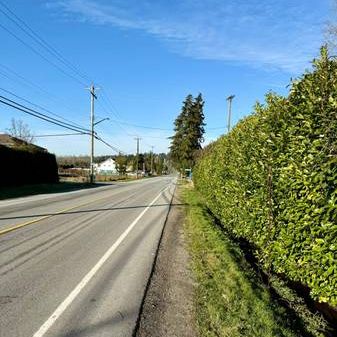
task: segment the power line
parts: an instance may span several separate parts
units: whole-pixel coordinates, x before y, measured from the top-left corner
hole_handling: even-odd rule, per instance
[[[43,59],[48,63],[57,69],[65,75],[71,78],[80,84],[84,86],[86,85],[86,83],[80,80],[71,74],[65,71],[60,67],[58,65],[51,61],[41,53],[18,36],[7,28],[1,24],[0,23],[0,27],[20,42],[37,55],[41,57]]]
[[[110,120],[116,123],[128,136],[133,138],[136,134],[137,133],[133,134],[130,134],[128,130],[125,129],[123,125],[116,120],[112,118]],[[100,104],[107,114],[111,116],[111,112],[116,116],[114,112],[112,111],[114,110],[107,109],[101,102],[97,102]],[[104,101],[104,96],[102,96],[103,98]]]
[[[11,91],[0,87],[0,91],[1,90],[11,95],[24,101],[25,102],[30,104],[50,114],[60,118],[61,119],[74,125],[85,130],[86,130],[84,127],[63,117],[43,107],[28,100],[12,92]]]
[[[100,141],[107,146],[114,150],[115,152],[119,153],[126,154],[125,152],[114,146],[105,141],[100,137],[96,135],[95,134],[95,139],[99,140]]]
[[[205,128],[206,131],[213,130],[223,129],[226,127],[224,126],[220,126],[222,127],[217,127]]]
[[[106,94],[104,95],[102,97],[103,101],[108,105],[109,105],[111,109],[107,109],[105,105],[101,104],[102,108],[106,111],[107,114],[112,114],[119,119],[112,118],[110,119],[111,121],[116,123],[128,136],[133,137],[139,133],[135,132],[132,134],[127,131],[122,124],[135,127],[141,127],[155,130],[168,131],[172,131],[171,129],[167,129],[152,127],[142,126],[127,122],[124,122],[120,120],[121,116],[111,102],[110,98]],[[105,89],[105,93],[106,93],[106,90]]]
[[[87,132],[80,131],[72,127],[65,125],[67,123],[64,123],[55,119],[40,113],[37,111],[24,106],[1,95],[0,96],[0,103],[1,103],[33,116],[48,122],[70,130],[75,131],[76,131],[76,134],[60,134],[46,135],[34,136],[37,137],[42,137],[59,136],[82,135],[89,134],[91,133],[88,129]],[[125,155],[125,152],[118,148],[110,144],[104,140],[99,136],[96,134],[93,136],[98,140],[118,153],[124,153]]]
[[[155,127],[151,126],[139,125],[127,122],[114,120],[116,122],[127,125],[139,128],[149,129],[153,130],[168,131],[172,132],[172,129],[167,128]]]
[[[81,133],[77,132],[79,133],[71,133],[55,134],[50,134],[38,135],[34,135],[34,138],[38,138],[51,137],[56,137],[69,136],[82,135],[86,135],[88,134],[83,132]]]
[[[155,126],[151,126],[134,124],[132,123],[119,120],[114,119],[110,119],[111,121],[122,124],[139,128],[143,128],[146,129],[164,131],[168,131],[172,132],[173,130],[169,128],[163,128]],[[221,127],[204,128],[206,129],[204,130],[213,130],[222,129],[225,127],[223,126]]]
[[[53,120],[59,123],[73,127],[77,127],[76,128],[85,132],[88,132],[89,130],[82,127],[79,127],[75,125],[75,124],[71,122],[72,123],[63,122],[47,115],[30,108],[23,105],[15,101],[11,100],[8,98],[0,95],[1,98],[5,99],[10,102],[15,104],[28,110],[34,113],[36,113],[42,116],[51,120]]]
[[[19,17],[4,3],[0,0],[0,4],[5,10],[0,8],[0,12],[4,15],[28,36],[38,44],[42,48],[55,58],[75,74],[85,80],[89,80],[91,79],[65,58],[65,57],[38,34],[23,20]],[[58,65],[50,60],[44,55],[18,36],[6,27],[0,24],[0,27],[6,31],[24,45],[47,62],[56,68],[65,75],[71,78],[81,84],[86,85],[83,81],[63,69]],[[121,124],[132,126],[138,128],[165,131],[172,131],[172,129],[149,126],[143,125],[139,125],[114,119],[112,121],[118,124],[128,135],[133,137]],[[27,102],[36,106],[43,110],[53,114],[48,110],[27,100],[23,99]],[[108,95],[105,96],[108,101],[110,106],[114,107]],[[224,127],[218,127],[214,128],[206,128],[206,130],[214,130],[221,129]],[[120,120],[121,115],[116,111],[113,112]],[[60,118],[66,120],[62,116],[56,115]],[[22,78],[22,76],[18,75]]]
[[[85,131],[87,134],[91,131],[84,129],[84,130],[64,122],[58,120],[52,117],[48,116],[30,108],[23,105],[5,97],[1,95],[0,96],[0,103],[4,104],[11,107],[30,115],[48,122],[59,126],[76,132],[81,132]]]
[[[117,121],[116,119],[110,119],[114,122],[122,124],[139,128],[151,129],[155,130],[166,131],[173,131],[173,129],[154,126],[140,125],[133,123],[127,122],[120,120],[123,118],[116,108],[107,94],[107,90],[106,89],[102,89],[102,91],[103,95],[101,96],[104,101],[110,106],[111,110],[111,112],[117,117]],[[219,127],[208,127],[204,129],[206,130],[215,130],[222,129],[226,126],[221,126]],[[135,135],[131,135],[129,136],[133,136]]]
[[[122,116],[121,115],[115,106],[112,102],[112,100],[110,98],[106,89],[104,89],[103,92],[103,100],[106,99],[106,100],[110,106],[112,110],[113,111],[115,116],[119,119],[122,119]]]
[[[0,1],[0,5],[7,10],[8,13],[1,9],[0,10],[3,14],[24,32],[43,48],[52,55],[56,58],[67,67],[79,76],[88,81],[91,81],[88,76],[79,71],[79,69],[62,56],[63,55],[59,52],[34,31],[30,26],[14,13],[7,5]]]
[[[120,129],[121,129],[130,137],[134,138],[135,136],[139,137],[139,132],[137,132],[134,128],[131,133],[123,126],[120,120],[121,119],[123,118],[114,105],[111,100],[106,89],[103,89],[102,92],[103,93],[102,98],[107,107],[106,109],[106,106],[102,104],[103,109],[109,114],[111,113],[118,119],[111,118],[111,121],[118,125]],[[131,125],[130,125],[128,126],[133,126]]]
[[[39,91],[39,92],[44,94],[50,101],[50,99],[57,103],[59,105],[61,104],[67,111],[72,112],[73,112],[73,108],[69,106],[71,105],[66,104],[65,100],[59,96],[56,95],[48,91],[39,85],[19,74],[15,71],[7,66],[4,65],[0,63],[0,67],[7,73],[2,73],[4,72],[0,71],[0,75],[1,75],[14,82],[17,83],[19,82],[21,84]],[[7,74],[9,74],[14,78],[12,78]]]
[[[101,96],[105,103],[110,106],[111,110],[110,108],[108,111],[102,104],[103,109],[109,114],[110,112],[109,110],[114,114],[117,119],[112,119],[110,120],[116,123],[130,126],[138,128],[142,128],[155,130],[164,131],[173,131],[173,129],[168,128],[164,128],[155,126],[141,125],[124,121],[120,120],[122,118],[121,115],[114,106],[111,101],[111,100],[107,94],[106,95],[107,91],[105,90],[101,92],[106,94]],[[222,129],[225,127],[223,126],[219,127],[213,127],[205,128],[205,130],[213,130]],[[134,135],[128,134],[133,137]]]
[[[166,139],[166,140],[170,139],[170,135],[169,137],[167,137],[153,136],[143,135],[143,138],[159,139]]]

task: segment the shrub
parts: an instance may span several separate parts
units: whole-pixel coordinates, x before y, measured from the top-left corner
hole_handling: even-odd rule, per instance
[[[286,275],[290,279],[309,286],[314,299],[337,306],[337,204],[337,61],[330,58],[326,48],[322,48],[320,59],[313,61],[313,69],[292,83],[288,97],[282,97],[272,93],[268,94],[264,105],[257,104],[252,115],[244,119],[228,134],[207,147],[198,162],[193,175],[195,185],[203,194],[209,208],[236,236],[246,238],[256,247],[256,255],[265,269]]]
[[[25,184],[46,183],[54,183],[58,181],[57,165],[55,155],[45,152],[35,150],[29,147],[25,148],[11,148],[4,146],[0,146],[0,158],[1,162],[0,169],[0,186],[17,186]]]

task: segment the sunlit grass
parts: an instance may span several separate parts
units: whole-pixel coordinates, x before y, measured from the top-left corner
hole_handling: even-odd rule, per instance
[[[215,225],[203,206],[198,195],[193,189],[185,187],[182,192],[184,201],[188,204],[185,225],[185,230],[192,259],[192,267],[197,283],[196,307],[199,330],[202,337],[225,336],[236,337],[240,336],[257,337],[302,336],[300,329],[296,327],[296,322],[287,314],[287,310],[272,299],[268,290],[245,260],[239,247],[235,244]]]

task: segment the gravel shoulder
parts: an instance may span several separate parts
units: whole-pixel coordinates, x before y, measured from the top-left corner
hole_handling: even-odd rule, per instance
[[[190,259],[186,247],[183,228],[185,214],[183,205],[179,196],[179,190],[176,190],[163,234],[152,276],[145,296],[136,336],[141,337],[193,337],[197,336],[194,310],[194,283],[189,266]]]

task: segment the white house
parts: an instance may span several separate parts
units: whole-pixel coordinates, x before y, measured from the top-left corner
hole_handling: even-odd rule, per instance
[[[98,164],[95,164],[95,170],[97,174],[110,175],[118,174],[116,167],[115,159],[114,161],[112,158],[108,158],[108,159]]]

